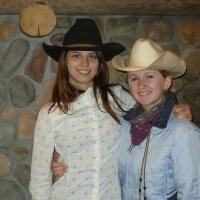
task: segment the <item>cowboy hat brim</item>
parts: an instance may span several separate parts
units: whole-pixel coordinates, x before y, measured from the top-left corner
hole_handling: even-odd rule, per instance
[[[103,44],[90,47],[84,46],[73,46],[75,47],[69,46],[71,47],[63,46],[51,46],[44,43],[43,44],[43,48],[46,53],[53,59],[58,62],[59,62],[60,57],[63,51],[77,50],[78,51],[98,51],[102,52],[104,58],[106,62],[111,60],[112,58],[118,54],[119,54],[125,50],[125,47],[118,43],[112,42],[110,43],[105,43]]]
[[[137,66],[129,65],[128,58],[125,60],[120,56],[118,55],[113,58],[112,61],[113,66],[118,70],[123,71],[137,71],[150,69],[151,70],[164,70],[168,72],[172,77],[172,78],[176,78],[184,74],[186,70],[186,65],[184,61],[178,56],[172,52],[168,51],[164,51],[157,60],[151,64],[147,66]]]

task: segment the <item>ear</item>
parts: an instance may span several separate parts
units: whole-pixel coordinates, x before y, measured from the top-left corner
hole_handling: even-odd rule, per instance
[[[165,78],[164,89],[166,91],[171,87],[172,81],[172,77],[170,76],[168,76]]]

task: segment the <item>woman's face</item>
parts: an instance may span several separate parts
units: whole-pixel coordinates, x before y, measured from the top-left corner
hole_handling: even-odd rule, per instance
[[[129,72],[128,75],[128,81],[131,95],[133,96],[135,100],[143,106],[145,110],[149,110],[154,106],[161,102],[164,94],[167,89],[171,86],[172,80],[171,76],[167,76],[165,79],[158,70],[140,70],[142,71],[133,72]]]
[[[69,76],[69,82],[73,85],[79,89],[83,90],[87,90],[92,84],[93,83],[93,79],[97,73],[99,65],[99,62],[97,57],[96,52],[92,51],[68,51],[66,58],[66,62]]]

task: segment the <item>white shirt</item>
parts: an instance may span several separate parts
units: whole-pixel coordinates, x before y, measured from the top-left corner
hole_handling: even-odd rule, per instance
[[[31,175],[30,190],[33,200],[81,200],[121,200],[121,192],[118,175],[118,147],[120,139],[120,130],[121,126],[104,110],[100,99],[99,103],[101,111],[97,107],[93,92],[93,88],[91,87],[81,95],[77,101],[73,103],[68,114],[63,114],[57,109],[53,112],[48,113],[50,105],[49,103],[39,111],[34,134],[34,145],[31,170]],[[60,155],[60,161],[64,162],[67,167],[67,173],[64,174],[64,177],[55,182],[52,187],[52,173],[50,169],[54,148]],[[119,86],[114,86],[113,90],[118,98],[125,103],[122,107],[127,110],[131,108],[135,103],[131,95],[127,93]],[[115,109],[117,106],[109,95],[109,99]],[[116,114],[122,115],[121,111],[114,109]]]

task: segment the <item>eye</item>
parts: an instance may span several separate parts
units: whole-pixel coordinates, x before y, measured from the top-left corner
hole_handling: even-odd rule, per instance
[[[71,56],[74,58],[79,58],[80,56],[80,54],[76,53]]]
[[[139,79],[136,77],[131,77],[131,81],[137,81]]]
[[[97,58],[96,54],[92,54],[91,53],[90,58],[94,59],[98,59]]]
[[[147,75],[147,79],[152,79],[153,77],[153,75]]]

